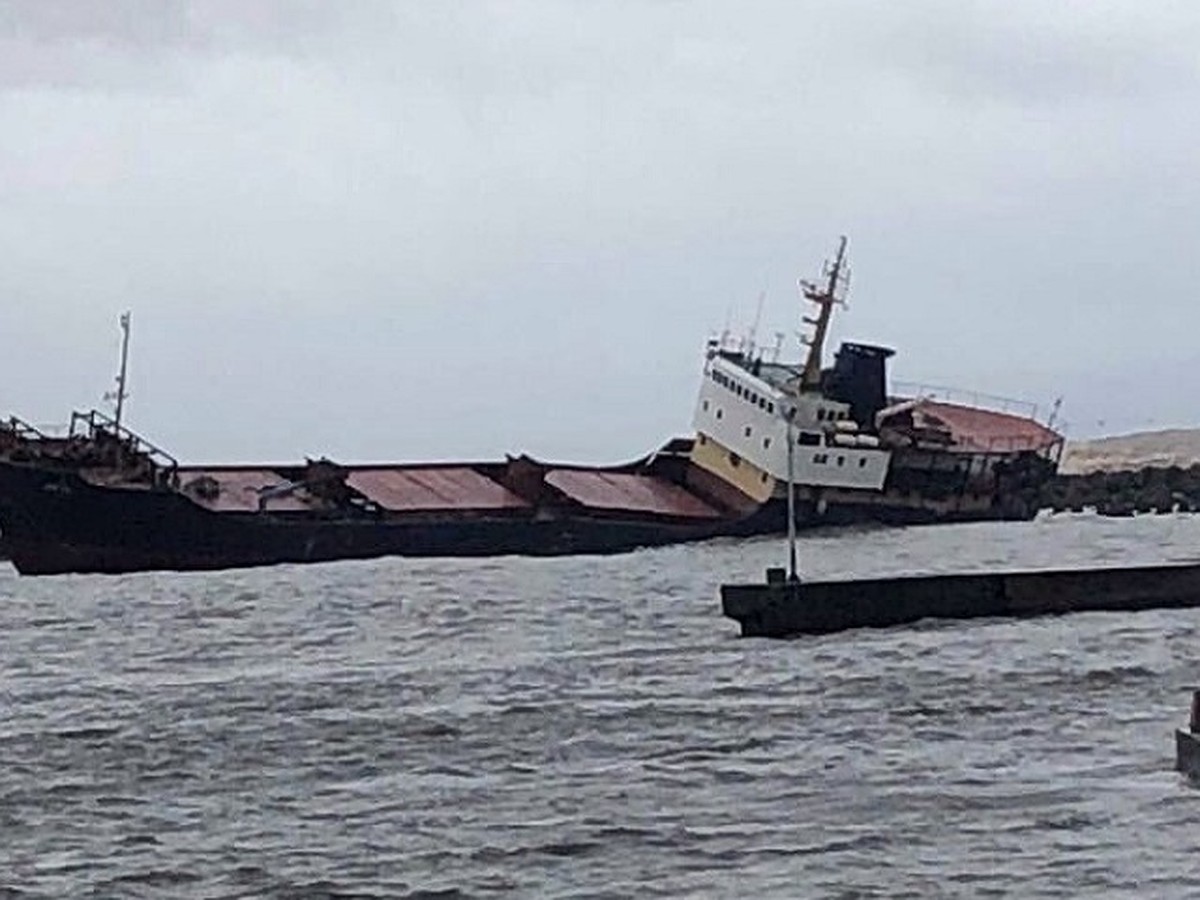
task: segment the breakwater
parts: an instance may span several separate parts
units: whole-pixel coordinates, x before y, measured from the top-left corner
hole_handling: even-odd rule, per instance
[[[1180,609],[1200,606],[1200,566],[1194,565],[1149,566],[962,573],[806,582],[785,580],[783,569],[768,569],[766,582],[725,584],[720,588],[724,615],[739,622],[743,636],[783,638],[865,628],[886,628],[931,619],[1021,618],[1081,612],[1134,612],[1153,609]]]
[[[1148,466],[1132,470],[1098,471],[1076,474],[1061,474],[1046,485],[1041,494],[1040,507],[1056,511],[1081,511],[1086,508],[1093,508],[1104,516],[1127,516],[1142,512],[1200,511],[1200,463],[1188,466]]]

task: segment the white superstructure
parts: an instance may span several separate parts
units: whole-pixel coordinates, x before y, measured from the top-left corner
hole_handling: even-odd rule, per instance
[[[835,260],[827,266],[823,285],[801,282],[802,296],[817,307],[817,317],[803,319],[813,329],[806,341],[809,351],[803,365],[792,366],[764,361],[761,355],[726,346],[726,339],[710,341],[694,421],[697,445],[692,458],[697,464],[737,484],[741,489],[767,495],[788,481],[787,433],[790,418],[795,441],[794,482],[799,486],[882,491],[892,457],[873,434],[863,433],[851,414],[851,404],[828,398],[822,390],[822,351],[834,305],[842,304],[847,280],[844,237]]]
[[[715,443],[728,457],[729,466],[736,467],[745,461],[781,483],[787,480],[786,416],[792,414],[796,448],[794,459],[795,480],[798,485],[882,490],[892,454],[880,447],[875,436],[860,433],[847,404],[830,400],[817,393],[788,390],[801,382],[800,368],[757,362],[745,368],[737,355],[712,347],[706,361],[694,419],[697,441],[704,445]]]

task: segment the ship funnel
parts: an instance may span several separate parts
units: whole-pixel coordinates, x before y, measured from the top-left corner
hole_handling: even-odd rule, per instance
[[[833,400],[850,404],[851,416],[863,430],[874,431],[875,414],[887,405],[887,361],[895,352],[889,348],[855,343],[843,343],[836,354],[834,367],[825,373],[824,393]]]

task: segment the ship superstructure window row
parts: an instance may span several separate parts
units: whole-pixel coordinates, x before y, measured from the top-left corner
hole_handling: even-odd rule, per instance
[[[776,403],[749,387],[740,383],[735,379],[721,372],[714,369],[709,372],[712,381],[728,390],[738,397],[760,408],[773,415],[776,413]],[[816,418],[818,422],[833,422],[846,421],[850,419],[850,413],[846,410],[838,410],[821,406],[816,409]],[[780,406],[778,411],[782,414],[787,414],[788,407]]]
[[[710,375],[714,382],[732,392],[737,396],[766,411],[773,415],[775,411],[775,403],[719,371],[713,370]]]
[[[849,419],[848,411],[828,410],[823,407],[819,407],[817,413],[817,421],[843,421]]]

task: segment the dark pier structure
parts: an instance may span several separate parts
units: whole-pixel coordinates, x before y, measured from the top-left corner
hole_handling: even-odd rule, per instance
[[[1200,780],[1200,691],[1195,691],[1192,700],[1191,712],[1188,730],[1177,730],[1176,735],[1176,742],[1177,752],[1176,769],[1195,780]]]
[[[862,628],[881,628],[909,624],[927,618],[962,619],[1040,616],[1092,611],[1125,612],[1151,609],[1200,607],[1200,565],[1184,565],[913,576],[829,582],[799,581],[789,577],[783,569],[768,570],[766,583],[723,585],[720,590],[724,615],[739,622],[743,637],[787,638]]]

